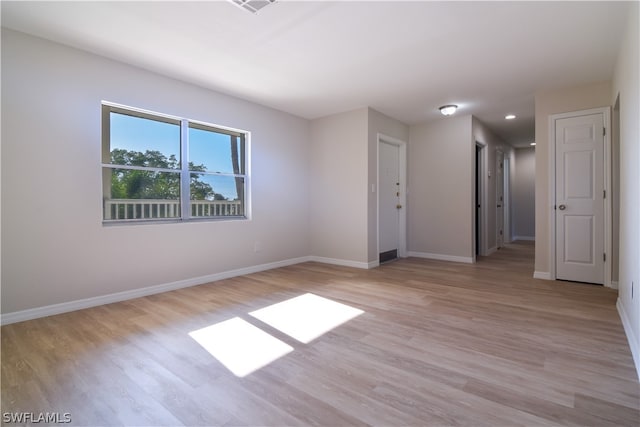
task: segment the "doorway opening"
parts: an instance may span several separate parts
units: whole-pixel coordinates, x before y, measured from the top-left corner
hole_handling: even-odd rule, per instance
[[[474,216],[474,263],[478,256],[485,256],[487,251],[486,242],[486,199],[486,183],[485,178],[487,175],[487,166],[486,145],[480,142],[476,141],[475,152],[475,169]]]
[[[504,201],[503,205],[504,209],[504,243],[512,243],[512,237],[511,210],[511,162],[509,156],[504,157]]]
[[[505,194],[504,189],[505,178],[504,169],[504,152],[498,149],[496,152],[496,246],[499,251],[504,245],[505,212],[505,205],[504,198]]]

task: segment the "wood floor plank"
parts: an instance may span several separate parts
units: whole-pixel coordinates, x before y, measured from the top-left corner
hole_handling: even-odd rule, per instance
[[[590,425],[608,426],[613,427],[621,424],[596,418],[591,414],[584,411],[576,411],[572,406],[571,408],[510,389],[503,388],[497,385],[476,380],[472,380],[464,387],[464,391],[473,394],[500,404],[514,408],[537,416],[543,417],[551,422],[563,425],[579,426]]]
[[[582,426],[640,426],[640,387],[628,344],[615,306],[617,292],[600,286],[533,279],[533,243],[514,243],[472,265],[412,258],[397,260],[370,271],[310,262],[88,309],[1,327],[1,403],[3,412],[70,412],[73,425],[345,426],[349,425],[526,426],[559,425]],[[239,319],[291,347],[292,351],[240,379],[188,334],[231,319]],[[359,315],[305,344],[248,313],[308,293],[364,311]],[[251,358],[254,354],[244,352],[235,357]],[[240,334],[232,339],[242,343]]]
[[[640,425],[640,417],[637,409],[633,409],[623,405],[618,405],[610,401],[592,397],[577,393],[576,398],[575,408],[584,413],[593,416],[602,426],[606,423],[611,423],[617,425]]]

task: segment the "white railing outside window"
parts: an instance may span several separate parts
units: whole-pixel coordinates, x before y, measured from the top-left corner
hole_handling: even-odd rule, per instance
[[[107,199],[104,203],[104,216],[105,220],[123,220],[168,219],[176,219],[181,217],[179,200],[129,199]],[[196,218],[243,216],[242,201],[238,200],[190,200],[191,213],[191,217]]]

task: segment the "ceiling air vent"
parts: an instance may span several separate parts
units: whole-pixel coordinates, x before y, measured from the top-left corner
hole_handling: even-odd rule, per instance
[[[230,1],[243,9],[248,11],[252,13],[256,13],[268,5],[272,4],[277,0],[230,0]]]

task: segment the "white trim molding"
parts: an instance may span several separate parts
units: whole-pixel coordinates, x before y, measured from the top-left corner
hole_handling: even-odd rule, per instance
[[[535,241],[535,236],[515,236],[513,239],[513,241]]]
[[[475,263],[473,257],[466,257],[456,256],[441,254],[429,253],[409,251],[408,254],[409,257],[413,257],[429,259],[454,262],[471,264]]]
[[[320,263],[336,265],[362,269],[369,269],[377,267],[379,265],[379,261],[363,262],[331,258],[325,257],[311,256],[306,260]]]
[[[380,262],[379,260],[376,260],[368,262],[368,269],[371,269],[376,268],[380,266]]]
[[[552,277],[551,273],[549,272],[534,271],[533,278],[537,279],[548,280],[554,280]]]
[[[640,381],[640,342],[634,337],[633,330],[631,327],[631,322],[628,316],[620,299],[618,298],[616,305],[630,348],[636,369],[637,374]]]

